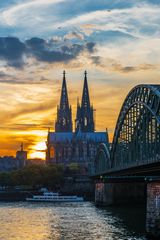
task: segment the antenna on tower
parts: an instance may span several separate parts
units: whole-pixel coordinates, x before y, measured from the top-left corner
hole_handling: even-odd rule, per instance
[[[94,127],[95,129],[96,123],[96,110],[97,109],[93,108],[93,115]],[[96,131],[96,129],[93,130]]]
[[[21,144],[21,151],[23,151],[23,141]]]
[[[63,73],[63,77],[64,79],[66,75],[66,71],[64,69]]]

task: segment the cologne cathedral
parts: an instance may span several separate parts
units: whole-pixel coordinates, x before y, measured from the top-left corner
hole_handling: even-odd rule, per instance
[[[47,163],[57,163],[63,164],[66,166],[72,163],[76,163],[88,169],[92,166],[97,153],[97,149],[100,143],[108,143],[108,132],[95,132],[94,109],[90,102],[89,92],[87,78],[87,72],[85,71],[84,77],[84,81],[82,97],[81,103],[77,102],[77,110],[75,122],[75,130],[73,130],[72,113],[72,109],[69,104],[67,88],[66,80],[65,71],[63,73],[63,77],[61,93],[60,103],[57,107],[57,118],[55,124],[55,132],[48,132],[47,145],[46,159]]]

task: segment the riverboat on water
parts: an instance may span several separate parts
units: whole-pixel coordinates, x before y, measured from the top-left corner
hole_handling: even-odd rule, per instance
[[[32,197],[28,197],[27,196],[26,201],[33,202],[80,202],[84,201],[83,197],[73,196],[67,196],[59,195],[59,193],[51,192],[44,192],[43,195],[33,195]]]

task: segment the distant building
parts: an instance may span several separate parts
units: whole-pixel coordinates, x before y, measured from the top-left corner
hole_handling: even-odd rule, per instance
[[[94,161],[97,151],[98,145],[101,143],[108,143],[108,132],[95,132],[94,109],[90,102],[89,92],[87,78],[87,72],[85,71],[83,91],[82,97],[81,104],[77,100],[77,111],[75,123],[75,130],[73,133],[72,114],[72,109],[69,104],[65,73],[64,70],[63,77],[62,88],[61,93],[60,104],[57,108],[57,119],[55,125],[55,132],[48,132],[47,145],[46,159],[47,163],[61,163],[65,165],[72,163],[77,163],[86,168],[86,172],[91,167]]]
[[[23,147],[23,143],[21,143],[21,150],[16,152],[16,158],[18,162],[18,166],[19,164],[18,168],[22,168],[26,165],[27,157],[27,151],[24,151]]]
[[[3,156],[5,157],[0,157],[0,172],[8,172],[13,170],[17,170],[18,168],[18,163],[16,159],[12,156]]]
[[[27,157],[27,152],[23,150],[23,144],[21,144],[21,150],[16,152],[16,158],[12,156],[8,156],[0,157],[0,172],[7,172],[20,169],[24,167],[26,163]]]

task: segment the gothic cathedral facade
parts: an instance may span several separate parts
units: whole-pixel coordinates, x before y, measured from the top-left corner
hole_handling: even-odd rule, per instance
[[[90,104],[90,100],[88,84],[87,77],[87,73],[85,70],[84,77],[84,81],[82,97],[81,102],[77,101],[77,110],[75,122],[75,130],[73,131],[72,113],[72,109],[69,103],[67,88],[65,71],[64,70],[63,75],[62,87],[61,92],[60,103],[57,107],[57,118],[55,124],[55,132],[48,131],[47,143],[46,160],[47,164],[48,163],[64,164],[66,166],[72,163],[76,163],[86,168],[87,172],[93,165],[97,153],[97,149],[100,143],[108,143],[108,132],[95,132],[94,110],[93,105]]]

